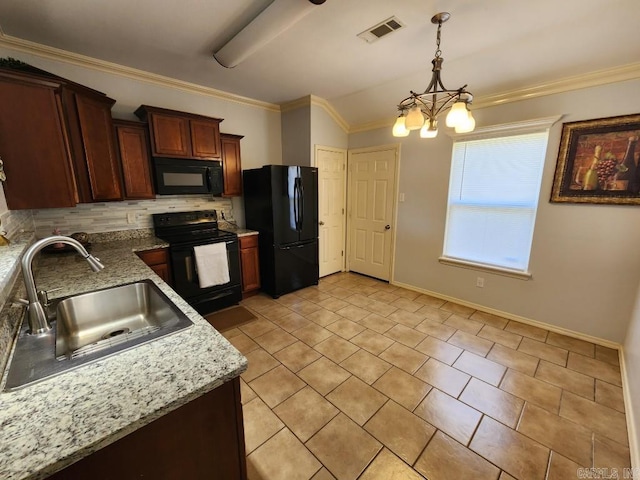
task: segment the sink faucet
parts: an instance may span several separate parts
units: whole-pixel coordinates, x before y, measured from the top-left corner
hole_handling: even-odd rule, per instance
[[[28,301],[27,311],[30,330],[29,333],[34,334],[43,333],[51,329],[47,316],[41,303],[36,289],[32,266],[33,259],[38,252],[47,246],[56,243],[63,243],[74,247],[83,258],[85,258],[95,273],[105,268],[99,259],[88,253],[81,243],[72,238],[64,236],[50,236],[36,242],[29,247],[23,256],[21,263]]]

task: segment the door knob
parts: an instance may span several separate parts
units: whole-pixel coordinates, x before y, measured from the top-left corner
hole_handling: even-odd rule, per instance
[[[386,231],[387,230],[388,230],[392,227],[389,225],[387,225],[384,227]]]
[[[319,223],[320,226],[323,226],[324,224],[323,220],[322,222],[321,220]]]

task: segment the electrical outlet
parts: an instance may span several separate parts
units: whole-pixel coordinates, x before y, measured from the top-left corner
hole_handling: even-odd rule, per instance
[[[477,287],[482,288],[484,287],[484,278],[482,277],[477,277],[476,284]]]
[[[134,212],[131,212],[127,213],[127,223],[130,224],[134,224],[136,221],[136,213]]]
[[[400,193],[399,196],[399,202],[404,202],[405,200],[405,193]]]

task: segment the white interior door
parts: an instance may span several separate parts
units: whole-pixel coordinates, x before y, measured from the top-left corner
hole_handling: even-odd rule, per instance
[[[319,273],[321,277],[344,270],[345,230],[345,212],[346,204],[345,200],[346,178],[346,150],[317,146],[315,154],[318,171],[319,247]]]
[[[383,147],[353,150],[349,150],[349,179],[348,183],[349,201],[348,236],[349,240],[348,259],[349,270],[384,280],[389,280],[391,275],[391,255],[393,240],[392,228],[394,224],[393,217],[395,209],[395,191],[397,164],[397,147],[392,145]]]

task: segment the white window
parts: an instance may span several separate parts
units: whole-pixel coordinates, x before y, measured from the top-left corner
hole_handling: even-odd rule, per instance
[[[454,141],[443,254],[442,262],[487,268],[514,274],[518,276],[529,276],[528,269],[536,213],[547,144],[548,128],[559,118],[555,118],[476,130],[473,134],[455,137]]]

